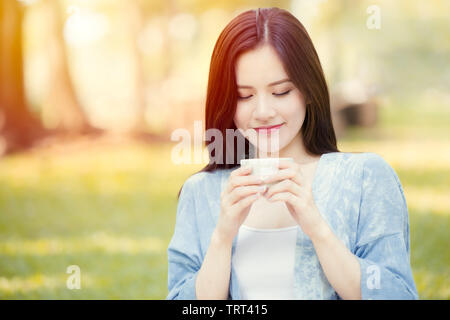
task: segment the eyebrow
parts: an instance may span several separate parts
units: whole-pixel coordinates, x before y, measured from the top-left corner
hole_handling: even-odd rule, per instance
[[[291,82],[291,80],[287,78],[285,79],[279,80],[271,83],[267,85],[269,86],[268,87],[274,86],[285,82]],[[237,85],[238,88],[245,88],[252,89],[253,87],[245,85]]]

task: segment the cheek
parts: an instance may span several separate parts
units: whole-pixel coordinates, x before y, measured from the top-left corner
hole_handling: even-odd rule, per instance
[[[306,107],[301,96],[299,95],[292,95],[288,100],[284,106],[283,111],[284,109],[284,116],[292,125],[296,127],[302,124],[304,120],[306,112]]]
[[[247,108],[247,109],[238,105],[236,109],[236,110],[234,118],[234,122],[237,128],[241,128],[246,129],[250,119],[251,113],[250,115],[249,108]]]

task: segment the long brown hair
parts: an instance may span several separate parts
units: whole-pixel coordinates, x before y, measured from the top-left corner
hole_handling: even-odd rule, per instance
[[[273,47],[282,61],[289,78],[302,93],[306,102],[306,111],[304,123],[300,129],[307,152],[313,155],[319,155],[331,152],[338,152],[336,138],[331,117],[329,95],[328,89],[322,68],[317,53],[309,36],[303,25],[289,11],[274,7],[245,11],[234,18],[222,31],[215,45],[211,59],[207,91],[205,117],[205,130],[212,129],[217,129],[226,137],[226,129],[237,129],[233,120],[236,108],[238,95],[235,70],[236,62],[240,54],[267,43]],[[211,161],[218,156],[213,157],[209,147],[213,141],[205,141],[205,145],[210,151],[210,162],[201,171],[213,171],[217,169],[233,168],[239,165],[238,159],[247,158],[250,146],[249,142],[245,138],[245,155],[238,154],[237,144],[230,145],[226,138],[222,154],[226,157],[230,152],[234,158],[231,164],[227,161],[223,162]]]

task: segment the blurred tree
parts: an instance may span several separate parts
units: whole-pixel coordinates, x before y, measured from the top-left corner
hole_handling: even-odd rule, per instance
[[[146,93],[145,95],[146,82],[143,65],[143,58],[138,46],[138,41],[139,34],[142,30],[143,26],[143,17],[138,0],[122,0],[124,16],[124,20],[130,36],[130,48],[132,60],[134,87],[135,93],[134,95],[135,99],[134,103],[135,107],[135,123],[132,129],[133,132],[142,132],[146,130],[147,124],[145,120],[146,106]]]
[[[42,5],[46,6],[49,19],[48,20],[49,28],[48,33],[49,41],[48,46],[50,62],[50,84],[48,93],[43,105],[43,115],[46,122],[53,128],[59,129],[68,133],[86,133],[98,131],[90,125],[86,115],[80,104],[76,94],[71,80],[67,58],[67,54],[63,34],[63,30],[64,22],[59,1],[51,0],[44,0]]]
[[[45,135],[45,131],[37,117],[31,114],[27,106],[24,89],[22,33],[23,9],[17,0],[1,0],[0,3],[0,155],[20,150],[32,146],[35,141],[41,138]]]

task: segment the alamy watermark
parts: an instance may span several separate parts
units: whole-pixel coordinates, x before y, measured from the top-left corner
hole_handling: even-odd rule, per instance
[[[369,14],[368,19],[367,17],[366,24],[367,28],[371,30],[373,29],[377,29],[377,30],[381,29],[381,10],[379,6],[377,5],[370,5],[366,10],[367,14]]]
[[[367,288],[371,290],[375,289],[379,289],[381,288],[380,281],[381,280],[380,275],[380,268],[376,265],[371,265],[366,268],[366,273],[368,276],[366,280],[366,284]]]
[[[249,158],[262,157],[267,157],[268,153],[272,157],[278,157],[280,143],[279,130],[267,131],[269,130],[261,130],[258,132],[252,128],[246,130],[238,129],[225,129],[225,136],[219,129],[213,128],[207,129],[203,134],[202,125],[202,121],[194,121],[194,136],[192,137],[190,131],[184,128],[179,128],[173,131],[171,135],[171,140],[178,143],[172,148],[171,159],[174,164],[200,164],[204,162],[205,158],[209,159],[209,163],[224,164],[234,164],[235,160],[243,156],[246,151],[246,138],[249,142]],[[202,144],[205,142],[209,142],[206,155]],[[226,154],[224,154],[224,145],[226,148]]]
[[[67,278],[66,284],[67,288],[71,290],[76,289],[81,289],[81,271],[79,266],[77,265],[71,265],[67,267],[66,273],[71,275]]]

